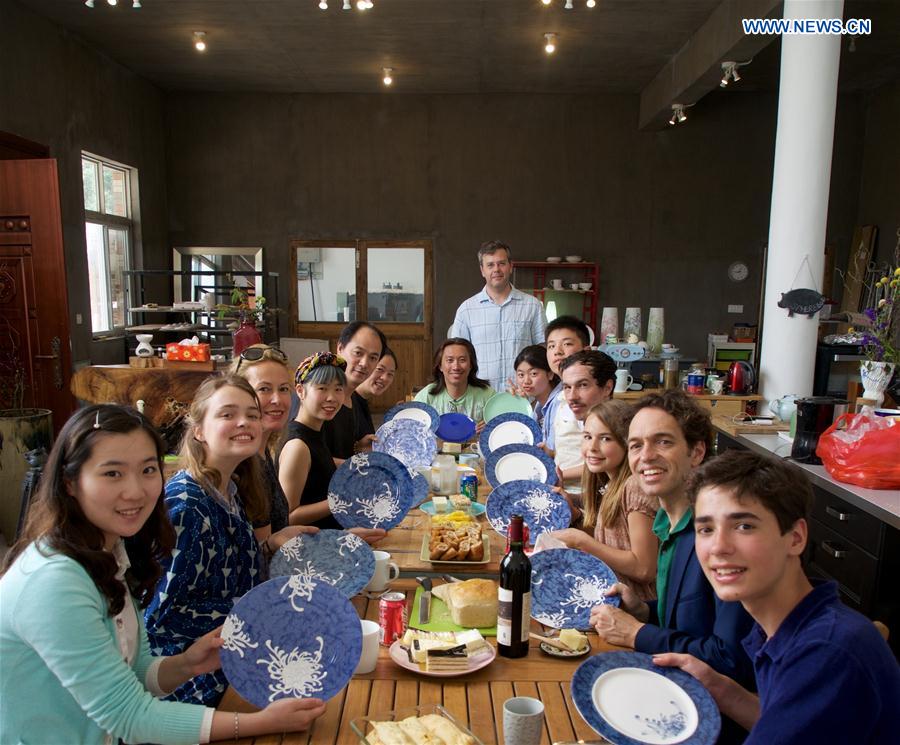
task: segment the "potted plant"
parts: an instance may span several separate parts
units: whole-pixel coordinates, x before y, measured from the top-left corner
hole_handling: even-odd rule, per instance
[[[249,296],[243,288],[234,287],[231,294],[232,305],[226,306],[219,306],[219,318],[236,317],[238,322],[237,328],[233,331],[233,354],[236,358],[246,347],[263,342],[256,323],[264,320],[266,309],[266,298],[262,296],[256,297],[253,306],[249,302]]]
[[[875,286],[875,301],[873,307],[868,308],[863,312],[872,324],[858,331],[861,335],[860,344],[864,349],[867,359],[860,363],[861,378],[864,389],[863,397],[873,399],[880,406],[900,360],[900,345],[898,345],[898,332],[900,332],[900,313],[896,310],[900,302],[900,267],[897,267],[893,272],[879,279]]]

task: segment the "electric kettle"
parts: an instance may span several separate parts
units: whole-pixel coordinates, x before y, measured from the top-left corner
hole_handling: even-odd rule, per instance
[[[752,366],[746,361],[733,361],[730,366],[726,376],[726,384],[729,394],[734,395],[746,395],[750,393],[755,382],[755,372]]]

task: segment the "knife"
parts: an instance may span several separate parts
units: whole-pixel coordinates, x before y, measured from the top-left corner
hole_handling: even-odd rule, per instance
[[[449,574],[440,574],[441,578],[448,583],[458,583],[464,581]]]
[[[430,618],[432,581],[430,577],[416,577],[423,589],[420,598],[418,623],[423,624],[428,623]]]

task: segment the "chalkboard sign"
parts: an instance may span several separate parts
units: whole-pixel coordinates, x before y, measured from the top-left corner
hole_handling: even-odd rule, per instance
[[[792,317],[795,313],[807,316],[811,318],[822,309],[825,303],[825,297],[814,289],[803,289],[794,289],[782,294],[781,299],[777,302],[778,307],[787,309],[789,317]]]

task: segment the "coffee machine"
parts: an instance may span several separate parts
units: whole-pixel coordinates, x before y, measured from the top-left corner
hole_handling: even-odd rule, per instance
[[[833,422],[836,405],[844,402],[828,396],[815,396],[796,400],[796,430],[790,457],[797,462],[817,465],[821,465],[822,461],[816,454],[816,449],[820,436]]]

